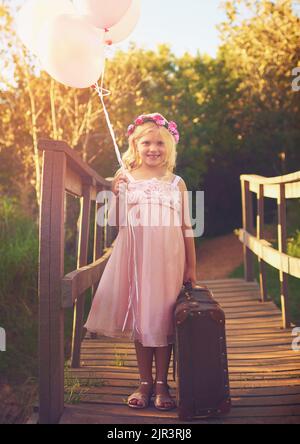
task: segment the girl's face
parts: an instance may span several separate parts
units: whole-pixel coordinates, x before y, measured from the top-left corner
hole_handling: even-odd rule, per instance
[[[165,143],[163,139],[160,134],[159,130],[153,130],[139,140],[137,144],[137,149],[140,156],[143,164],[153,167],[155,166],[159,166],[165,161],[167,153]]]

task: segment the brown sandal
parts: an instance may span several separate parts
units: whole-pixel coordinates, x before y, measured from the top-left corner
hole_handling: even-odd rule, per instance
[[[157,394],[155,389],[155,395],[154,406],[159,410],[163,411],[167,411],[172,410],[177,407],[176,403],[173,398],[169,395],[165,395]],[[165,385],[168,389],[170,389],[169,384],[168,386],[167,382],[161,381],[156,381],[155,385],[156,384],[161,384]],[[171,406],[165,407],[164,408],[164,404],[168,404]]]
[[[140,409],[144,409],[148,407],[152,396],[153,392],[154,391],[150,390],[148,395],[142,393],[138,390],[128,397],[127,404],[130,408]],[[140,382],[141,385],[148,385],[152,384],[153,386],[153,382]],[[131,403],[134,399],[138,402],[142,402],[143,404],[141,405],[137,404],[133,404]]]

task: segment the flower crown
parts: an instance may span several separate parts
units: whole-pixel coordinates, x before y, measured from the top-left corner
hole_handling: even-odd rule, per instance
[[[129,126],[127,132],[127,137],[129,137],[135,131],[136,127],[143,124],[147,122],[154,122],[156,125],[166,127],[171,134],[172,134],[175,139],[176,143],[178,143],[180,138],[176,123],[172,121],[168,122],[161,114],[156,113],[154,114],[142,115],[137,118],[134,123]]]

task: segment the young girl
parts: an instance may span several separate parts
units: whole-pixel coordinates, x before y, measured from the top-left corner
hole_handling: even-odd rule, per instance
[[[196,256],[194,238],[186,235],[186,230],[191,230],[188,202],[185,196],[186,185],[182,178],[173,174],[177,155],[176,148],[179,138],[176,123],[167,121],[160,113],[139,116],[128,129],[129,150],[121,157],[126,168],[124,175],[121,170],[116,173],[113,183],[113,191],[116,196],[117,208],[123,195],[122,190],[126,190],[125,199],[128,211],[126,223],[121,227],[118,219],[119,231],[114,248],[105,269],[96,292],[88,319],[85,326],[88,331],[112,337],[129,337],[134,340],[140,376],[140,386],[128,399],[128,406],[132,408],[146,408],[149,404],[152,394],[155,394],[154,406],[160,410],[175,409],[176,405],[169,393],[168,372],[174,336],[173,314],[176,300],[184,282],[191,280],[193,288],[196,284]],[[180,220],[180,224],[165,223],[166,215],[170,215],[172,220]],[[152,364],[155,356],[156,378],[154,382],[152,376]],[[151,216],[151,223],[149,219],[149,205]],[[117,209],[117,217],[121,215]]]

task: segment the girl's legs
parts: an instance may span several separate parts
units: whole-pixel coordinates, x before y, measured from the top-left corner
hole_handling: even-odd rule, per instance
[[[168,345],[167,347],[159,347],[155,348],[155,356],[156,376],[156,380],[163,381],[167,382],[168,376],[168,372],[169,368],[172,349],[172,345]]]
[[[136,341],[135,340],[135,344],[137,359],[141,381],[152,381],[152,368],[154,352],[154,348],[150,347],[144,347],[140,342]]]
[[[163,381],[165,384],[156,384],[155,391],[156,395],[158,395],[164,400],[159,403],[159,406],[166,409],[174,406],[174,402],[170,396],[167,383],[170,361],[172,350],[172,345],[165,347],[159,347],[155,348],[142,346],[142,344],[135,340],[136,353],[141,382],[148,382],[148,384],[141,384],[137,392],[148,397],[149,397],[152,392],[153,386],[152,367],[154,354],[155,355],[156,377],[156,381]],[[143,406],[144,402],[137,397],[130,400],[130,405]]]
[[[138,392],[148,397],[152,391],[153,385],[152,368],[154,352],[154,348],[150,347],[145,347],[139,342],[135,340],[136,355],[139,369],[140,377],[141,382],[147,382],[150,384],[141,384],[138,390]],[[138,405],[142,406],[143,402],[135,398],[133,398],[130,402],[131,405]]]
[[[155,391],[156,394],[161,396],[164,400],[164,401],[160,403],[160,407],[165,408],[170,408],[174,405],[174,401],[170,397],[167,384],[170,361],[172,350],[172,345],[168,345],[167,347],[159,347],[155,348],[155,354],[156,376],[156,381],[163,381],[165,384],[156,384]]]

